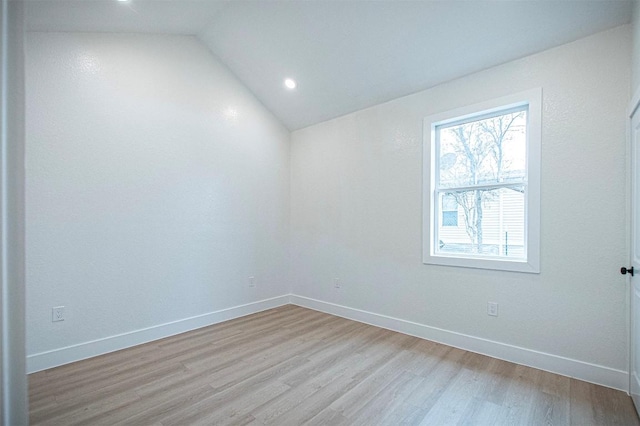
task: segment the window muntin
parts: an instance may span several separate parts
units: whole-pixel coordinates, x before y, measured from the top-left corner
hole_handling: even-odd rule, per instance
[[[541,89],[536,90],[429,117],[425,121],[425,187],[424,200],[425,210],[423,243],[425,263],[528,272],[539,272],[539,169],[541,113]],[[452,213],[454,204],[457,212],[455,225]]]

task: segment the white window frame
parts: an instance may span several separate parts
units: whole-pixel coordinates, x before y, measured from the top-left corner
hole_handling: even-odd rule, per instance
[[[424,119],[423,162],[423,263],[428,264],[530,273],[540,273],[540,174],[542,115],[542,88],[537,88],[507,96],[429,116]],[[472,119],[518,107],[528,104],[527,125],[525,215],[525,243],[526,259],[513,259],[490,256],[444,253],[436,253],[435,229],[438,212],[435,187],[436,173],[434,165],[436,157],[436,126]]]

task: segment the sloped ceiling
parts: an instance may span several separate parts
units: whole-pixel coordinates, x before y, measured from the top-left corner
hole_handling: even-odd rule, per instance
[[[455,78],[554,47],[600,31],[630,22],[632,2],[625,0],[561,0],[463,1],[453,0],[431,1],[294,0],[230,1],[202,0],[130,0],[124,3],[113,0],[27,0],[26,18],[28,31],[87,31],[189,34],[198,36],[211,50],[290,130],[295,130],[427,88]],[[283,80],[287,77],[294,78],[298,84],[296,91],[285,90]]]

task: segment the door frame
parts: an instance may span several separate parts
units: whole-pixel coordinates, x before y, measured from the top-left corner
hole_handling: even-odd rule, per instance
[[[636,158],[636,149],[632,136],[633,128],[632,123],[635,113],[640,114],[640,87],[638,87],[631,99],[627,109],[626,125],[627,143],[627,160],[626,164],[627,186],[627,213],[626,246],[629,251],[627,256],[628,260],[627,265],[631,265],[633,261],[633,249],[635,230],[634,218],[635,210],[635,187],[636,183],[634,162]],[[628,337],[628,360],[627,364],[628,372],[628,386],[627,393],[632,397],[636,411],[640,412],[640,400],[634,400],[632,393],[633,369],[632,365],[634,358],[634,347],[633,343],[634,325],[634,314],[632,308],[634,293],[634,289],[631,277],[627,277],[626,282],[627,288],[627,299]]]

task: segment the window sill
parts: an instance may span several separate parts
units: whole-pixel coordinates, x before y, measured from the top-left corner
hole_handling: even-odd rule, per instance
[[[504,271],[511,272],[532,273],[536,274],[540,273],[539,262],[528,261],[521,259],[497,259],[492,257],[482,258],[461,255],[457,256],[453,256],[449,255],[445,256],[426,254],[423,259],[424,264],[458,267]]]

